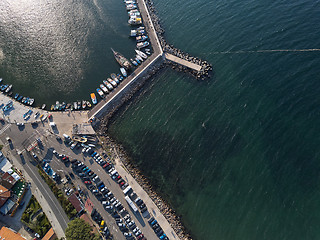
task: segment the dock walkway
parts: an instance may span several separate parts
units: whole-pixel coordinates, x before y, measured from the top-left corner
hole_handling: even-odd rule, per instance
[[[200,71],[202,67],[199,65],[185,60],[181,58],[175,56],[169,53],[166,53],[164,54],[166,59],[179,64],[181,65],[197,71]]]

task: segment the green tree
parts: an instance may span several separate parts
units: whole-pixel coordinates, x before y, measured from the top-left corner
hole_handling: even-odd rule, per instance
[[[68,226],[65,233],[67,240],[78,240],[80,239],[93,240],[95,239],[93,234],[91,233],[92,231],[92,229],[90,225],[83,220],[78,218],[75,219],[68,223]]]

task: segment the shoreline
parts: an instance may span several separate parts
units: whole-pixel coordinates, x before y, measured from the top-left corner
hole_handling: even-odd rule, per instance
[[[112,155],[112,159],[119,158],[121,163],[124,165],[124,169],[128,171],[128,172],[136,181],[143,189],[158,208],[161,213],[169,223],[181,240],[190,240],[194,239],[190,231],[186,228],[182,222],[182,216],[177,213],[170,205],[153,187],[149,180],[142,172],[132,161],[132,159],[126,152],[124,147],[115,140],[108,134],[106,130],[103,135],[98,136],[103,140],[102,148],[108,149],[110,154]],[[101,131],[100,127],[97,131]]]

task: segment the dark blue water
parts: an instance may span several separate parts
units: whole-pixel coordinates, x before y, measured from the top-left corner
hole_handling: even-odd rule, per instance
[[[183,50],[210,61],[214,67],[214,77],[207,82],[199,82],[185,75],[168,70],[152,81],[146,94],[136,99],[127,109],[119,114],[110,129],[111,135],[124,145],[136,163],[150,179],[157,189],[183,217],[183,221],[197,239],[319,239],[320,203],[319,118],[320,64],[319,51],[297,52],[264,52],[259,50],[280,49],[300,49],[319,48],[320,42],[318,36],[320,15],[319,1],[278,1],[274,2],[240,1],[167,1],[156,1],[156,6],[163,21],[168,41]],[[224,53],[245,51],[241,53]]]
[[[320,64],[319,51],[295,52],[260,52],[272,49],[319,49],[320,2],[310,0],[261,2],[257,1],[154,0],[163,24],[168,42],[185,51],[209,61],[214,66],[214,75],[209,81],[199,82],[187,75],[167,69],[145,86],[146,93],[138,97],[124,110],[118,113],[110,128],[110,134],[123,144],[135,163],[150,180],[158,191],[181,215],[184,223],[196,239],[246,240],[251,239],[320,239],[320,208],[320,165],[319,148]],[[133,55],[134,42],[127,38],[130,29],[126,23],[127,17],[122,1],[48,1],[0,1],[0,75],[14,84],[14,88],[36,98],[40,102],[60,100],[66,101],[87,98],[104,77],[119,69],[110,52],[111,46],[129,57]]]

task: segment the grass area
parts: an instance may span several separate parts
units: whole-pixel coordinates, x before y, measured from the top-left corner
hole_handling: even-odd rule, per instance
[[[12,191],[14,194],[19,195],[20,191],[20,190],[24,188],[23,185],[26,185],[24,181],[21,179],[19,180],[18,180],[14,186],[13,185]]]
[[[77,212],[75,208],[73,206],[65,196],[63,192],[57,187],[55,181],[50,178],[43,170],[40,166],[39,169],[39,173],[48,185],[60,203],[62,207],[66,213],[69,219],[70,219],[76,216]]]
[[[25,224],[31,229],[35,232],[36,232],[42,237],[44,236],[51,227],[51,225],[45,214],[43,212],[40,205],[33,195],[21,218],[21,221]]]

